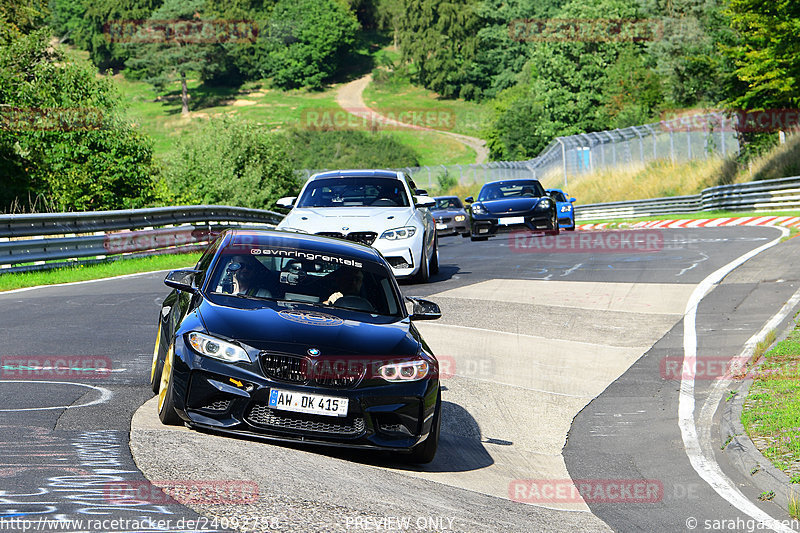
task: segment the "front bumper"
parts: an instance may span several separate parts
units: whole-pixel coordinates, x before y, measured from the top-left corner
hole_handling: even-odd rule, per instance
[[[419,269],[422,264],[423,232],[418,229],[416,234],[411,238],[392,241],[385,239],[376,239],[372,246],[380,252],[385,258],[391,267],[396,278],[407,278],[416,275]]]
[[[503,217],[499,217],[496,215],[473,215],[471,222],[471,235],[478,237],[486,237],[508,232],[524,230],[539,231],[550,229],[551,213],[547,212],[540,214],[528,214],[521,217],[518,215]],[[518,222],[510,223],[511,219],[518,219],[523,218],[523,222]]]
[[[467,220],[460,222],[451,221],[446,223],[436,223],[436,233],[441,236],[448,235],[455,235],[469,233],[469,229]]]
[[[279,441],[311,443],[330,446],[375,449],[407,452],[427,438],[430,431],[439,387],[438,377],[407,383],[390,383],[377,379],[369,380],[365,377],[359,384],[349,388],[310,386],[273,380],[265,377],[260,362],[229,364],[198,355],[179,338],[176,342],[173,378],[174,402],[179,416],[192,427]],[[271,388],[349,399],[347,416],[341,417],[278,410],[267,406]]]

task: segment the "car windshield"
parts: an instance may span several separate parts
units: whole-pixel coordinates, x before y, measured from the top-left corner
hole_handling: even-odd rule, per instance
[[[271,300],[341,308],[381,315],[400,316],[400,305],[387,268],[377,263],[344,256],[334,256],[311,250],[291,249],[272,247],[230,245],[220,252],[207,288],[213,302],[222,305],[239,306],[230,297],[252,300]]]
[[[562,192],[558,191],[549,191],[549,195],[557,202],[567,202],[565,195]]]
[[[370,206],[393,207],[407,207],[411,204],[401,181],[393,178],[357,177],[345,177],[343,178],[326,178],[314,180],[308,184],[297,203],[297,207],[363,207]]]
[[[455,198],[436,198],[436,204],[433,208],[434,210],[455,209],[459,209],[463,208],[463,207],[459,199],[454,197]]]
[[[517,197],[540,197],[545,195],[545,192],[541,185],[538,181],[531,180],[529,181],[513,182],[490,184],[484,185],[479,194],[478,201],[483,201]]]

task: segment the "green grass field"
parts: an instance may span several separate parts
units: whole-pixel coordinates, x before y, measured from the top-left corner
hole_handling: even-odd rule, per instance
[[[188,254],[160,255],[140,258],[122,259],[105,263],[78,266],[45,271],[0,274],[0,292],[22,288],[43,285],[50,285],[106,278],[137,273],[192,267],[199,259],[201,253],[190,253]]]
[[[214,116],[231,115],[257,123],[274,132],[292,127],[311,128],[341,123],[347,120],[347,115],[336,102],[336,93],[341,85],[335,84],[320,92],[301,90],[284,91],[266,88],[266,82],[248,83],[237,89],[201,86],[196,79],[189,82],[190,116],[181,116],[180,86],[177,82],[161,93],[145,82],[128,80],[118,74],[114,78],[128,105],[127,117],[154,140],[154,149],[157,156],[163,156],[174,149],[176,139],[197,129],[204,120]],[[475,151],[451,138],[433,133],[408,130],[387,129],[386,133],[412,149],[418,154],[421,165],[455,164],[475,163]],[[432,98],[426,105],[420,96],[413,104],[419,108],[430,108],[441,104]]]
[[[412,85],[407,79],[394,75],[389,75],[385,82],[379,77],[375,77],[372,83],[364,90],[363,97],[366,105],[385,115],[407,111],[433,111],[435,119],[423,125],[433,128],[480,138],[492,113],[488,106],[459,99],[455,100],[442,99],[435,93],[424,88]]]
[[[766,354],[764,362],[753,371],[754,379],[744,405],[741,420],[748,435],[764,455],[778,468],[786,473],[794,483],[800,483],[800,402],[800,327],[796,326],[793,332]]]

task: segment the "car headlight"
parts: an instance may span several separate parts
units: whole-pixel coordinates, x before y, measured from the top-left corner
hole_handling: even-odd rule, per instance
[[[565,213],[563,212],[568,212],[572,210],[572,206],[570,205],[565,205],[561,207],[560,212]]]
[[[187,337],[192,348],[197,352],[205,356],[226,362],[250,362],[250,359],[245,350],[239,346],[223,340],[196,332],[190,332]]]
[[[407,381],[417,381],[423,379],[428,375],[430,367],[427,361],[409,361],[411,362],[397,363],[384,365],[379,368],[379,373],[380,377],[389,382]]]
[[[473,214],[479,214],[477,215],[487,214],[487,210],[480,204],[473,204],[472,206],[472,210]]]
[[[415,235],[416,231],[416,227],[412,226],[406,226],[387,230],[381,234],[380,238],[384,239],[393,240],[404,239],[409,238]]]
[[[546,199],[542,199],[539,203],[537,207],[544,209],[546,209],[550,207],[550,200]]]
[[[460,222],[464,221],[466,217],[463,215],[457,215],[453,218],[456,222]]]

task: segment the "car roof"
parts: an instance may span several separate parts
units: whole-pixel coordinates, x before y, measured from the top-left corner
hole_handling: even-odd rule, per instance
[[[325,178],[367,177],[371,177],[397,179],[401,179],[402,174],[401,172],[376,169],[351,169],[347,170],[326,171],[314,174],[308,179],[311,180]]]
[[[382,263],[380,254],[372,247],[362,244],[345,240],[302,233],[277,230],[254,230],[228,229],[222,233],[230,237],[225,246],[233,244],[243,245],[268,246],[279,248],[299,248],[329,255],[346,255],[350,258]]]
[[[530,182],[535,182],[539,183],[539,180],[532,178],[518,178],[516,179],[510,179],[493,181],[484,183],[484,186],[488,185],[509,184],[516,184]]]

